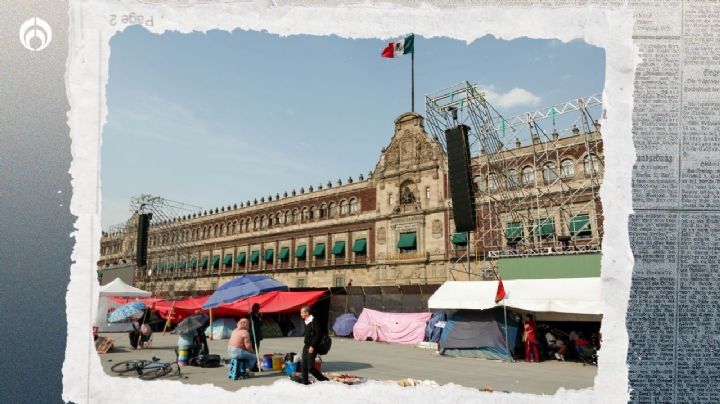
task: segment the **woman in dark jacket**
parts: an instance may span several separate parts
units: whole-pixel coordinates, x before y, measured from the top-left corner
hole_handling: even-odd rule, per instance
[[[309,377],[308,373],[312,374],[318,381],[324,381],[328,380],[320,371],[315,368],[315,362],[318,348],[323,332],[322,328],[318,321],[311,315],[309,307],[303,305],[300,314],[305,323],[304,345],[302,355],[302,362],[301,366],[302,380],[302,384],[309,384]]]

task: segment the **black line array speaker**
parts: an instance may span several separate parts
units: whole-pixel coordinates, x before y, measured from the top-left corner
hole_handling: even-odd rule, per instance
[[[459,125],[455,128],[449,129],[445,131],[447,147],[449,179],[455,226],[457,232],[462,232],[473,231],[476,226],[475,208],[468,137],[469,127],[465,125]]]
[[[146,267],[147,263],[147,259],[148,237],[150,221],[153,216],[150,214],[140,214],[138,218],[138,231],[137,235],[136,256],[136,262],[138,267]]]

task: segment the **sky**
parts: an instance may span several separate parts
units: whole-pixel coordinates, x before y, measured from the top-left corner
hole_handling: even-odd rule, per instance
[[[107,90],[108,115],[102,136],[101,164],[102,228],[126,221],[130,215],[129,207],[132,196],[150,194],[209,210],[295,189],[366,175],[374,169],[382,150],[392,138],[395,118],[411,109],[410,55],[392,59],[380,58],[381,51],[392,39],[346,39],[335,36],[279,36],[263,32],[238,30],[185,34],[170,32],[158,36],[136,25],[112,37]],[[415,35],[415,111],[424,115],[424,96],[467,80],[483,88],[491,104],[507,118],[537,109],[602,92],[605,76],[605,50],[577,41],[519,39],[506,41],[487,36],[470,43],[444,38],[426,38]]]

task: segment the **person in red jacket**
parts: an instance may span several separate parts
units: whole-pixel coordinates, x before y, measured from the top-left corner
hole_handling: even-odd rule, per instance
[[[524,325],[523,340],[525,348],[525,361],[530,363],[531,359],[531,352],[534,356],[534,362],[540,362],[538,350],[537,332],[535,323],[530,314],[525,315]]]

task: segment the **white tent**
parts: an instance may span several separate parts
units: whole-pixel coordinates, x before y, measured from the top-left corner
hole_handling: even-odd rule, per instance
[[[100,287],[100,296],[130,297],[149,297],[153,294],[151,292],[145,291],[135,287],[128,285],[119,278],[117,278],[112,281],[104,286]]]
[[[520,311],[534,313],[538,321],[599,321],[602,315],[601,288],[601,278],[528,279],[508,280],[502,282],[506,293],[505,306]],[[483,310],[503,305],[494,303],[499,281],[447,281],[429,298],[428,305],[429,309],[460,309]]]
[[[97,314],[94,322],[100,332],[127,332],[133,329],[132,324],[128,322],[109,323],[107,319],[109,309],[118,307],[122,305],[109,299],[109,297],[150,297],[152,293],[126,284],[119,278],[117,278],[100,288]]]

